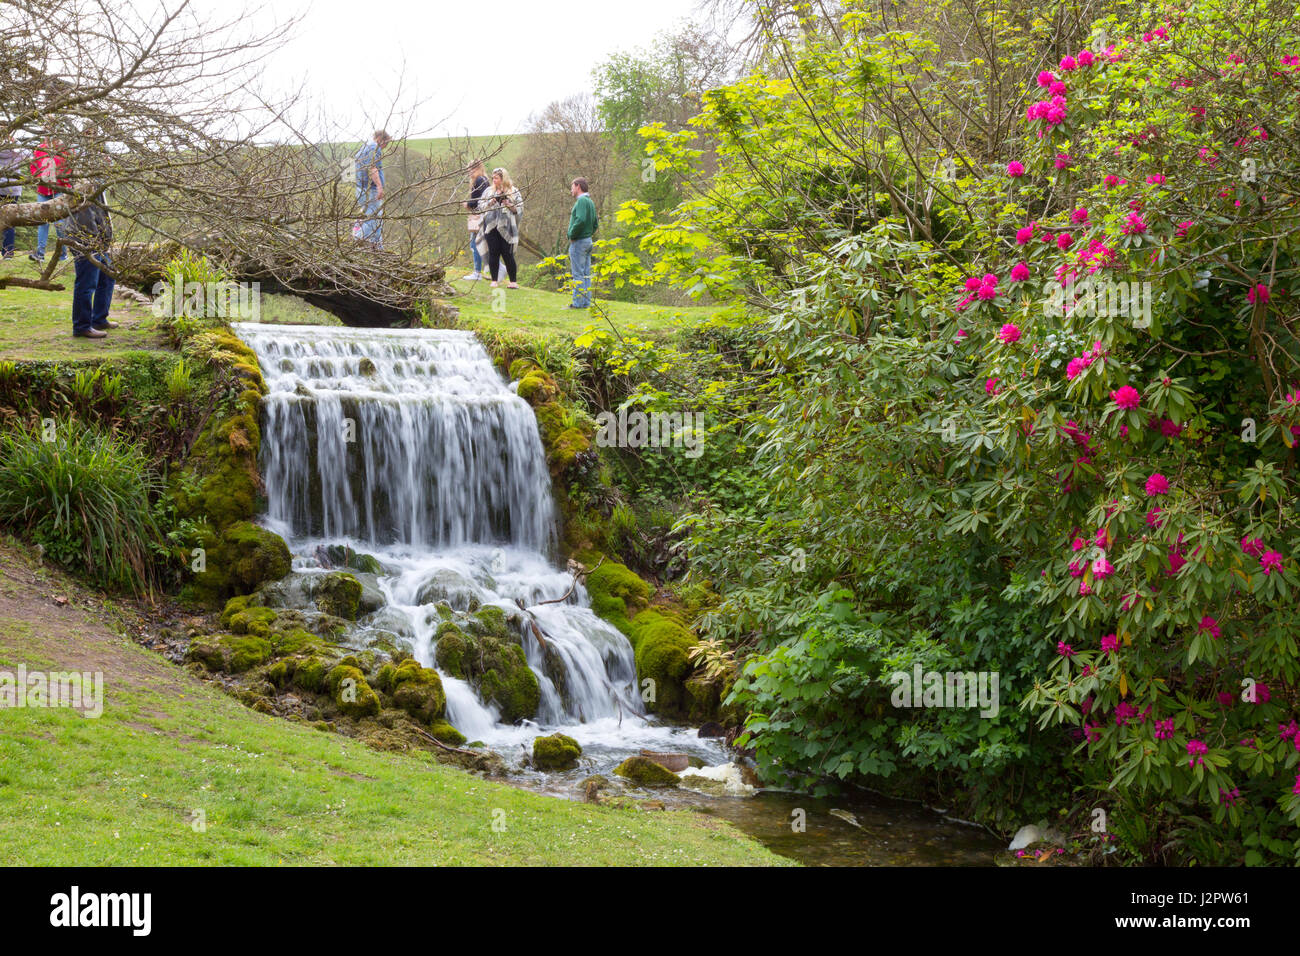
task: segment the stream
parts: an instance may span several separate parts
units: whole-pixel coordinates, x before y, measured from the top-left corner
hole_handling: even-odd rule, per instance
[[[694,729],[642,717],[632,649],[624,634],[592,613],[586,591],[571,578],[556,562],[556,518],[545,456],[533,411],[500,375],[475,335],[467,331],[370,329],[237,323],[234,331],[256,352],[268,389],[262,412],[261,468],[269,507],[260,522],[285,538],[294,557],[292,573],[277,585],[287,606],[309,602],[312,576],[329,572],[324,550],[341,545],[376,562],[370,569],[351,571],[363,585],[363,613],[343,641],[351,647],[404,651],[440,673],[447,700],[447,719],[469,739],[499,752],[514,772],[511,783],[560,797],[581,799],[581,780],[599,772],[618,784],[612,768],[641,749],[686,754],[709,768],[735,759],[720,740],[699,738]],[[1001,845],[987,834],[916,806],[866,796],[836,803],[770,790],[745,798],[678,789],[654,791],[648,798],[724,818],[777,852],[814,865],[989,864]],[[510,722],[469,683],[438,667],[438,633],[444,622],[462,623],[487,606],[500,609],[538,679],[541,700],[535,714]],[[523,765],[534,737],[558,731],[573,737],[584,748],[579,769],[544,774]]]

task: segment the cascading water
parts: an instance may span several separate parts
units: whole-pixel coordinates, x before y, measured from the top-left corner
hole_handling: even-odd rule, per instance
[[[445,618],[487,606],[501,607],[539,681],[540,705],[532,719],[510,725],[464,681],[442,672],[449,721],[470,738],[496,746],[525,741],[544,729],[562,729],[587,747],[624,751],[669,745],[715,751],[692,736],[642,718],[632,648],[623,634],[592,613],[583,588],[572,588],[572,576],[549,563],[556,530],[549,477],[533,411],[505,382],[472,332],[432,330],[409,331],[245,324],[233,328],[257,355],[269,391],[263,405],[262,468],[269,505],[264,522],[285,537],[295,555],[296,575],[321,574],[320,549],[339,544],[378,559],[381,571],[355,574],[378,599],[347,638],[358,647],[385,642],[407,649],[423,666],[436,666],[438,628]]]

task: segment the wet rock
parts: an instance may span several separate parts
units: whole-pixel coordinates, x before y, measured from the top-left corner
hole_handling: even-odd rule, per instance
[[[704,761],[683,753],[655,752],[641,749],[640,755],[649,759],[669,770],[678,773],[691,767],[704,767]]]
[[[611,783],[605,776],[598,774],[585,778],[580,784],[583,794],[584,802],[596,804],[601,803],[599,794],[603,790],[610,789]]]
[[[698,729],[697,736],[701,738],[721,738],[726,736],[726,728],[719,723],[715,722],[707,722]]]
[[[1041,842],[1045,839],[1044,833],[1038,826],[1031,824],[1022,827],[1017,831],[1007,849],[1013,851],[1025,848],[1034,843]]]
[[[582,752],[581,746],[572,738],[560,733],[556,733],[549,736],[539,736],[533,740],[532,764],[538,770],[565,770],[575,767]]]
[[[717,796],[740,797],[749,797],[755,794],[755,788],[745,781],[740,767],[730,762],[713,767],[687,768],[680,773],[681,787]]]
[[[623,777],[642,787],[663,787],[678,786],[681,780],[679,776],[651,759],[641,756],[632,756],[623,761],[613,772],[617,775]]]

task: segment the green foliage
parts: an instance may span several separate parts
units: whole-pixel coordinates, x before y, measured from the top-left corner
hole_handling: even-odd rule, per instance
[[[41,545],[50,558],[83,574],[99,585],[139,593],[150,592],[159,579],[156,559],[164,548],[163,536],[155,520],[151,497],[159,491],[159,482],[148,461],[137,450],[114,435],[87,428],[72,421],[53,422],[52,435],[41,429],[14,429],[0,437],[0,514],[8,527]]]

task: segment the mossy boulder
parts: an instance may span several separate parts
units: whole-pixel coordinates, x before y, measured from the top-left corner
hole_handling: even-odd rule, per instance
[[[572,738],[560,733],[556,733],[548,736],[540,736],[534,739],[532,761],[535,768],[542,770],[567,770],[576,765],[582,752],[581,746]]]
[[[291,555],[285,542],[277,535],[248,521],[237,521],[217,535],[210,532],[202,539],[206,550],[205,570],[197,574],[187,596],[209,603],[254,591],[264,582],[278,579],[288,574],[291,568]]]
[[[444,715],[446,701],[445,694],[437,671],[423,667],[413,660],[407,660],[394,669],[387,679],[392,689],[393,700],[396,705],[421,722],[430,724]]]
[[[318,608],[323,612],[342,619],[352,621],[356,619],[362,591],[361,583],[351,573],[340,571],[332,571],[318,577],[312,584],[312,596]]]
[[[222,634],[195,639],[187,650],[187,660],[200,662],[208,671],[222,671],[232,673],[242,673],[267,662],[272,657],[273,649],[269,639],[253,635]]]
[[[380,561],[372,555],[355,551],[345,544],[333,544],[322,548],[316,553],[323,556],[334,568],[344,568],[359,572],[371,574],[382,574],[384,569]]]
[[[450,746],[462,746],[466,741],[466,737],[452,725],[444,720],[436,720],[431,725],[430,732],[437,740]]]
[[[513,381],[521,380],[532,371],[540,369],[540,367],[534,359],[527,357],[521,357],[510,363],[508,371],[509,378]]]
[[[592,439],[588,433],[577,427],[568,427],[547,444],[546,450],[549,469],[553,477],[559,477],[569,470],[575,463],[580,455],[590,452],[592,445]]]
[[[557,384],[549,374],[539,368],[530,370],[518,381],[517,394],[531,405],[535,406],[554,401],[560,394],[560,390]]]
[[[347,716],[357,718],[376,715],[381,711],[381,703],[379,697],[366,681],[363,673],[357,667],[341,664],[332,668],[326,676],[325,685],[339,710]]]
[[[647,610],[632,620],[629,638],[634,648],[638,679],[644,689],[646,680],[652,680],[653,699],[646,699],[647,709],[663,716],[684,718],[688,716],[688,695],[685,684],[693,669],[688,655],[691,648],[696,642],[694,635],[680,624],[656,611]]]
[[[315,693],[323,690],[325,686],[325,680],[329,667],[328,663],[319,656],[310,656],[297,662],[293,674],[293,683],[303,690]]]
[[[277,620],[277,614],[273,609],[262,607],[255,607],[249,606],[229,616],[228,626],[232,632],[239,634],[252,634],[257,636],[269,638]],[[223,624],[226,618],[223,613]]]
[[[680,785],[680,778],[676,774],[659,764],[643,756],[631,756],[624,761],[614,770],[615,774],[624,778],[641,787],[667,787]]]
[[[501,637],[502,633],[510,635],[509,625],[499,608],[482,608],[478,614],[489,613],[471,620],[472,633],[466,633],[451,622],[444,622],[437,632],[435,658],[438,667],[450,676],[468,681],[484,700],[496,705],[504,721],[512,723],[522,718],[534,716],[540,703],[540,688],[536,676],[528,665],[522,646],[514,642],[518,636]]]
[[[503,609],[492,604],[481,608],[471,616],[469,627],[477,633],[486,634],[501,640],[518,640],[518,636],[512,629]]]
[[[586,585],[593,611],[631,638],[632,634],[631,617],[646,607],[651,590],[650,585],[621,563],[605,559],[602,563],[597,555],[582,555],[583,563],[594,569],[587,575]],[[587,558],[596,558],[587,564]]]

